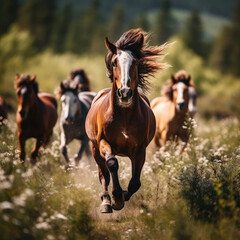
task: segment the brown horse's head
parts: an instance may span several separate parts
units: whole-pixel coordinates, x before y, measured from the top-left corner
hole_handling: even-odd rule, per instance
[[[78,87],[78,91],[90,91],[90,81],[86,73],[83,69],[79,68],[77,69],[75,69],[70,72],[70,80],[71,80],[77,83]]]
[[[173,101],[176,105],[177,110],[181,111],[182,110],[186,110],[188,109],[189,95],[189,87],[191,83],[191,76],[186,74],[186,72],[182,70],[173,75],[172,74],[171,80],[172,98]]]
[[[107,67],[107,74],[113,83],[113,87],[119,100],[120,105],[125,106],[131,105],[133,97],[135,92],[137,92],[137,86],[147,91],[149,83],[146,78],[153,75],[157,70],[162,69],[167,66],[156,61],[156,56],[159,56],[162,50],[166,49],[166,45],[158,47],[149,47],[147,43],[148,35],[140,29],[133,29],[124,33],[115,44],[111,43],[106,37],[105,42],[108,52],[105,59]]]
[[[24,75],[22,75],[16,74],[15,80],[16,78],[15,85],[17,95],[18,105],[18,112],[20,115],[22,119],[25,119],[27,117],[30,107],[32,106],[34,97],[37,95],[38,91],[38,84],[36,81],[36,76]]]

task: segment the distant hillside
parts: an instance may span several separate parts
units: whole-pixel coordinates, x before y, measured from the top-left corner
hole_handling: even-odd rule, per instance
[[[228,18],[215,15],[207,13],[200,13],[201,19],[203,24],[203,28],[206,40],[212,40],[219,32],[223,26],[230,24],[230,20]],[[172,8],[172,13],[175,20],[176,20],[177,27],[180,31],[181,30],[185,23],[185,22],[189,16],[190,12],[189,10],[173,9]],[[148,16],[148,20],[152,25],[154,21],[157,13],[157,10],[152,10],[154,11],[149,11]]]
[[[171,1],[173,9],[174,8],[186,10],[196,10],[202,13],[208,13],[214,15],[222,16],[228,18],[230,18],[234,6],[235,0],[197,0],[193,1],[185,0],[173,0]],[[104,0],[99,0],[100,6],[102,12],[105,17],[109,16],[113,8],[117,5],[121,5],[125,7],[126,14],[129,18],[133,18],[139,14],[147,11],[156,9],[160,7],[162,0]],[[62,7],[66,2],[74,4],[75,9],[79,7],[83,7],[87,5],[91,2],[90,0],[86,1],[87,0],[59,0],[58,3]]]

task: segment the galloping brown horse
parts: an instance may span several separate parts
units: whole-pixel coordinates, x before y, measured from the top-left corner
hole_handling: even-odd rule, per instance
[[[92,148],[94,157],[99,167],[99,177],[103,189],[101,211],[103,213],[111,213],[112,209],[119,210],[124,207],[124,201],[128,201],[133,194],[141,187],[140,177],[141,171],[145,161],[145,154],[146,148],[154,136],[155,130],[155,118],[150,106],[149,102],[146,96],[138,91],[138,87],[146,90],[149,83],[146,78],[153,75],[158,70],[163,69],[166,65],[159,63],[156,58],[168,46],[165,45],[153,47],[149,47],[147,43],[148,37],[141,29],[133,29],[124,33],[117,42],[113,45],[106,37],[105,42],[108,52],[105,59],[107,68],[107,74],[112,82],[112,88],[101,90],[93,101],[86,120],[86,131],[88,136],[92,143]],[[119,183],[118,174],[118,163],[116,155],[130,157],[132,165],[132,177],[129,183],[127,191],[123,191]],[[108,192],[108,186],[110,182],[110,174],[113,186],[111,198]]]
[[[20,152],[20,158],[23,162],[25,159],[25,141],[29,138],[37,138],[36,144],[31,153],[31,160],[32,164],[36,164],[36,158],[38,154],[38,151],[41,146],[45,146],[48,142],[53,132],[53,127],[55,126],[57,119],[57,102],[55,98],[51,95],[47,93],[38,93],[38,84],[36,81],[36,76],[23,75],[19,76],[17,73],[15,85],[17,95],[18,105],[18,109],[16,114],[16,118],[18,127],[18,137]]]
[[[181,70],[171,77],[170,82],[170,86],[165,87],[163,91],[165,96],[156,98],[152,100],[151,105],[153,111],[156,118],[156,132],[154,138],[155,145],[159,147],[162,145],[165,146],[167,141],[171,139],[175,140],[180,139],[183,141],[184,145],[182,150],[183,150],[188,141],[189,136],[186,128],[183,128],[185,120],[188,115],[189,111],[188,107],[189,101],[189,87],[194,87],[195,88],[190,76],[185,71]]]

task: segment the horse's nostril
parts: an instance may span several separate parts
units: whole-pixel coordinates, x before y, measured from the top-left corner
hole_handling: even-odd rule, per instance
[[[129,89],[128,94],[127,94],[129,98],[131,98],[133,94],[133,93],[132,89]]]
[[[19,112],[21,117],[24,117],[26,112],[24,111],[26,110],[22,110]]]
[[[181,111],[184,107],[184,102],[180,103],[178,103],[178,106]]]
[[[117,93],[119,97],[122,97],[122,94],[121,89],[117,89]]]

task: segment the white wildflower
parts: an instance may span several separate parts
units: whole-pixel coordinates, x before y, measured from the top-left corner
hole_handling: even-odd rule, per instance
[[[5,209],[13,209],[14,207],[14,206],[11,202],[5,201],[3,202],[1,202],[0,205],[0,209],[4,210]]]
[[[47,230],[51,228],[51,226],[46,222],[39,222],[41,223],[38,223],[34,226],[38,229],[40,229]]]

